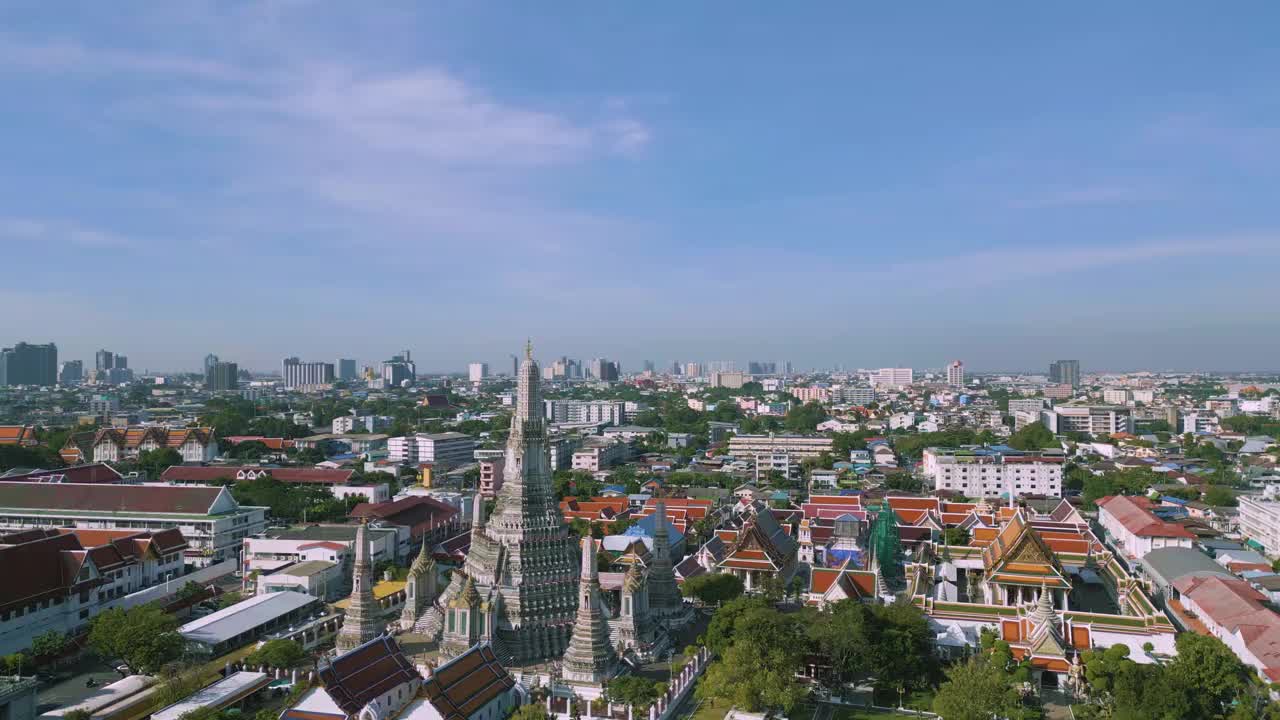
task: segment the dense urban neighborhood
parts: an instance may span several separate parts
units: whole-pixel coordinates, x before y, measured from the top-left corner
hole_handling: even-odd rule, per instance
[[[609,360],[537,359],[530,344],[500,373],[476,362],[463,374],[419,374],[409,350],[381,363],[283,361],[279,373],[249,373],[210,354],[201,373],[135,374],[117,352],[99,351],[93,369],[57,358],[56,346],[21,343],[0,352],[0,565],[0,660],[10,675],[0,696],[10,718],[220,718],[251,711],[257,720],[424,718],[717,718],[729,713],[853,718],[913,710],[951,718],[1280,716],[1280,495],[1280,376],[1084,371],[1077,360],[1054,361],[1045,374],[968,373],[960,360],[939,369],[799,370],[782,361],[645,363],[634,371]]]

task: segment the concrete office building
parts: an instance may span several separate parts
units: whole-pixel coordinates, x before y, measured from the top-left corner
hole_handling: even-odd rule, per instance
[[[416,379],[416,366],[412,360],[410,350],[405,350],[382,363],[382,379],[389,387],[399,387],[407,383],[413,383]]]
[[[876,387],[905,387],[913,384],[913,370],[910,368],[883,368],[872,374],[871,379],[872,385]]]
[[[819,457],[823,452],[832,453],[834,440],[828,436],[784,435],[753,435],[743,434],[732,437],[729,442],[729,454],[738,458],[748,458],[765,454],[788,454],[798,458]]]
[[[947,384],[954,387],[963,387],[965,382],[965,375],[964,366],[961,361],[957,360],[950,363],[947,367],[946,373],[947,377]]]
[[[405,464],[433,463],[438,469],[458,467],[472,462],[476,443],[474,439],[468,435],[456,432],[420,433],[414,435],[390,438],[388,442],[389,459],[393,462]]]
[[[876,392],[873,387],[867,386],[844,385],[831,388],[831,398],[832,402],[865,406],[876,401]]]
[[[740,389],[751,379],[748,374],[738,371],[727,371],[725,372],[715,372],[711,374],[710,383],[712,387],[734,389]]]
[[[1275,487],[1271,487],[1263,497],[1247,495],[1239,495],[1239,525],[1241,534],[1258,546],[1270,557],[1280,557],[1280,503],[1276,499]]]
[[[1117,433],[1133,433],[1135,428],[1132,408],[1117,406],[1096,406],[1058,405],[1040,412],[1040,419],[1047,429],[1056,434],[1075,432],[1104,437]]]
[[[627,418],[625,401],[543,400],[544,418],[552,423],[558,424],[567,423],[605,423],[617,425],[623,424]]]
[[[217,361],[207,368],[205,384],[207,391],[234,391],[238,389],[239,380],[238,375],[238,365],[233,362],[225,362]]]
[[[11,347],[0,350],[0,386],[8,385],[54,386],[57,382],[57,346],[52,343],[38,345],[20,342]]]
[[[926,449],[923,456],[922,469],[928,483],[936,490],[949,490],[968,497],[985,497],[1035,495],[1058,497],[1062,494],[1063,467],[1065,460],[1064,455],[1007,453],[975,449],[935,448]]]
[[[62,386],[76,386],[82,384],[84,379],[84,372],[83,361],[79,360],[64,361],[60,367],[58,375],[58,384]]]
[[[1045,407],[1045,400],[1042,398],[1012,398],[1008,400],[1008,413],[1011,415],[1021,412],[1033,413],[1038,421],[1039,414]]]
[[[349,358],[339,358],[336,363],[336,375],[338,380],[343,381],[350,381],[358,378],[356,360]]]
[[[469,364],[468,371],[469,381],[474,384],[482,383],[489,376],[489,367],[487,363],[479,362]]]
[[[1081,381],[1079,360],[1060,360],[1051,363],[1049,370],[1049,378],[1051,383],[1069,385],[1073,387],[1078,387]]]
[[[239,506],[226,487],[0,482],[0,528],[63,528],[153,530],[176,527],[187,541],[186,562],[203,566],[238,557],[242,539],[264,531],[266,507]]]
[[[335,377],[334,367],[332,363],[318,362],[302,362],[298,357],[289,357],[282,362],[282,373],[283,383],[286,388],[294,388],[333,384]]]

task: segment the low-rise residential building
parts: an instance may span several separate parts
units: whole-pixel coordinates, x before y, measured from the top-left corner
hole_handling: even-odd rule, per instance
[[[142,452],[168,448],[176,450],[185,462],[195,463],[212,461],[218,454],[218,443],[214,437],[212,428],[168,428],[157,426],[132,426],[125,428],[108,428],[97,431],[90,444],[93,462],[117,462],[137,459]],[[80,448],[67,447],[68,451]]]
[[[729,444],[729,454],[735,457],[750,458],[758,454],[767,454],[786,453],[798,459],[818,457],[824,453],[831,453],[835,444],[831,436],[778,434],[760,435],[741,434],[731,438]]]
[[[394,437],[388,441],[389,459],[393,462],[404,464],[432,463],[437,469],[457,467],[472,462],[476,444],[475,439],[468,435],[457,432],[446,432],[442,433],[419,433],[410,436]]]
[[[599,472],[625,462],[630,459],[632,451],[632,445],[628,442],[621,440],[599,442],[589,439],[590,443],[572,454],[572,469],[590,472]]]
[[[176,527],[187,541],[186,562],[202,566],[238,557],[242,539],[264,531],[267,507],[240,506],[225,487],[0,482],[0,528],[62,528],[151,530]]]
[[[291,565],[311,561],[323,561],[340,565],[343,578],[349,578],[353,565],[355,536],[358,526],[353,524],[308,525],[291,528],[272,528],[257,536],[243,539],[242,568],[246,574],[254,571],[272,572]],[[371,561],[375,563],[400,559],[401,533],[394,527],[367,527]]]
[[[1247,581],[1232,577],[1204,576],[1189,576],[1175,582],[1182,607],[1197,618],[1211,634],[1227,645],[1242,661],[1257,670],[1260,676],[1273,683],[1280,682],[1280,615],[1266,606],[1267,597],[1252,587]]]
[[[502,486],[505,468],[505,457],[492,458],[479,461],[479,493],[487,499],[495,499]]]
[[[1097,436],[1107,436],[1118,433],[1134,433],[1135,428],[1132,408],[1116,406],[1056,405],[1051,409],[1041,410],[1040,419],[1047,429],[1056,434],[1076,432]]]
[[[1191,547],[1195,536],[1185,528],[1180,525],[1160,519],[1152,511],[1153,503],[1145,497],[1127,496],[1111,496],[1098,499],[1098,522],[1127,556],[1133,559],[1140,559],[1154,549],[1165,547]]]
[[[126,596],[182,575],[186,541],[177,529],[159,530],[154,532],[62,529],[29,529],[0,536],[0,568],[6,580],[0,584],[0,655],[29,649],[35,637],[52,630],[69,636],[79,634],[98,613],[113,606]]]
[[[1028,454],[1017,452],[1002,452],[986,448],[929,448],[924,451],[922,467],[923,473],[935,490],[948,490],[970,497],[983,497],[1035,495],[1061,496],[1065,456],[1058,454]]]
[[[1238,498],[1239,504],[1239,525],[1241,534],[1269,556],[1280,556],[1280,502],[1272,495],[1261,497],[1241,494]]]
[[[349,588],[343,572],[343,564],[324,560],[307,560],[288,565],[276,570],[259,575],[256,580],[257,594],[262,594],[287,591],[303,592],[329,603],[341,598]]]

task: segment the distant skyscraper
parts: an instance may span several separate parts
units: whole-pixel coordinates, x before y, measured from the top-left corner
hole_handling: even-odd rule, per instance
[[[302,362],[296,357],[285,358],[282,364],[282,372],[283,384],[288,388],[294,388],[302,386],[331,384],[335,377],[333,364],[321,362]]]
[[[238,389],[238,367],[236,363],[219,361],[212,364],[206,372],[205,387],[211,391],[229,391]]]
[[[128,369],[128,359],[126,355],[116,354],[115,357],[114,369]]]
[[[486,363],[479,362],[469,364],[468,369],[469,380],[473,383],[481,383],[484,379],[488,377],[489,371],[489,367]]]
[[[64,361],[60,367],[58,378],[58,384],[65,386],[73,386],[81,384],[84,378],[84,374],[83,361],[80,360]]]
[[[645,360],[643,363],[643,369],[645,372],[652,373],[655,371],[655,365],[654,361],[650,360]]]
[[[13,347],[0,350],[0,386],[13,385],[55,386],[57,380],[57,347],[53,343],[37,345],[20,342]]]
[[[1059,360],[1050,364],[1049,373],[1050,381],[1054,383],[1069,385],[1076,387],[1080,385],[1080,369],[1078,360]]]
[[[602,358],[596,358],[591,361],[590,368],[590,375],[598,380],[611,382],[619,380],[619,369],[618,364],[609,360]]]
[[[99,371],[109,370],[115,367],[115,358],[113,352],[103,349],[98,351],[95,356],[95,369]]]
[[[959,387],[963,387],[965,380],[964,366],[961,361],[957,360],[950,363],[947,367],[947,383],[952,386]]]
[[[694,362],[684,363],[684,370],[683,374],[685,377],[694,378],[702,376],[702,368],[699,363]]]
[[[755,375],[770,375],[777,374],[777,362],[752,361],[748,361],[748,374]]]
[[[206,355],[203,362],[203,366],[204,376],[207,384],[212,369],[220,360],[216,354],[211,353]]]
[[[344,358],[339,358],[336,363],[337,375],[337,379],[341,381],[348,381],[358,379],[356,359]]]
[[[519,357],[514,354],[510,356],[512,361],[512,377],[514,378],[518,376],[519,364]]]
[[[382,363],[382,378],[389,386],[398,387],[406,382],[413,382],[416,378],[416,367],[412,361],[410,351],[406,350]]]

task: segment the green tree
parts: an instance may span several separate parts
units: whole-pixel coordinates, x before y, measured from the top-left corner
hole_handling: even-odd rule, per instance
[[[828,417],[826,410],[820,403],[810,402],[791,409],[786,415],[784,423],[787,430],[796,433],[810,433],[814,432],[818,424],[825,421]]]
[[[544,705],[538,702],[528,703],[515,709],[510,716],[510,720],[551,720],[550,716],[547,711]]]
[[[637,675],[621,675],[608,681],[605,687],[606,698],[612,703],[630,706],[636,712],[647,710],[658,698],[661,693],[657,682]]]
[[[104,659],[118,658],[134,672],[153,672],[182,654],[184,639],[176,632],[177,621],[157,607],[145,605],[126,610],[114,608],[101,613],[93,620],[89,636],[89,646]]]
[[[790,642],[781,645],[764,643],[754,639],[735,642],[722,657],[711,665],[695,690],[700,699],[720,698],[751,713],[773,708],[787,713],[802,700],[806,691],[796,680],[796,673],[800,668],[801,656],[798,643]]]
[[[49,659],[57,657],[63,653],[67,648],[69,641],[65,635],[55,630],[50,630],[33,638],[31,652],[34,657],[42,659]]]
[[[1007,673],[986,657],[978,656],[952,666],[946,673],[947,679],[939,688],[933,702],[933,710],[947,720],[990,720],[994,718],[1021,718],[1025,716],[1023,704]]]
[[[160,478],[161,474],[171,466],[183,464],[182,456],[178,451],[172,448],[159,448],[161,449],[143,451],[139,453],[137,464],[139,471],[145,473],[146,477],[154,480]]]
[[[1215,506],[1236,507],[1238,504],[1235,494],[1228,488],[1218,485],[1212,485],[1208,487],[1203,496],[1203,500],[1207,505]]]
[[[1059,442],[1052,433],[1041,422],[1037,421],[1029,424],[1012,434],[1007,442],[1010,447],[1023,450],[1035,450],[1059,446]]]
[[[244,599],[241,593],[236,591],[227,592],[219,596],[217,600],[217,604],[220,609],[229,607],[240,602]]]
[[[708,573],[687,579],[681,586],[681,591],[684,596],[694,598],[707,605],[717,606],[740,597],[744,591],[743,581],[735,575],[728,573]]]
[[[967,545],[970,541],[970,536],[968,530],[958,527],[948,527],[943,532],[943,543],[947,545],[959,546],[960,545]]]
[[[266,642],[244,659],[250,667],[267,666],[273,668],[287,669],[299,666],[309,657],[300,644],[295,641],[286,639],[274,639]]]
[[[1213,717],[1222,713],[1224,709],[1245,686],[1247,675],[1245,668],[1233,651],[1217,638],[1193,633],[1181,633],[1176,640],[1177,656],[1166,671],[1172,684],[1187,691],[1188,698],[1197,711],[1195,717]]]

